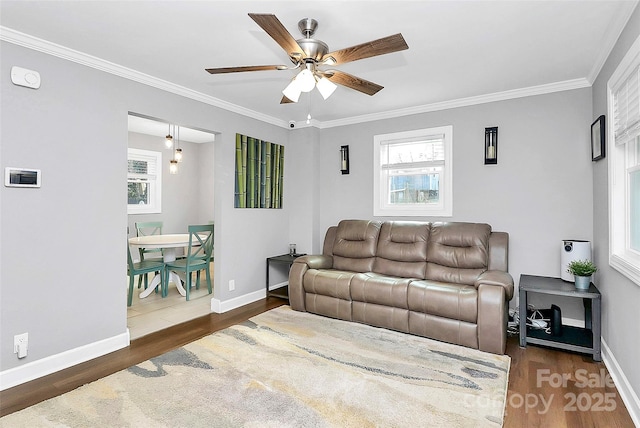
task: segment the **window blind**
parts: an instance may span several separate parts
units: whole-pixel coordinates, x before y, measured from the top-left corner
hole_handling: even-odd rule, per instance
[[[399,140],[382,142],[381,147],[382,152],[381,160],[383,169],[401,166],[405,168],[414,168],[423,167],[431,163],[442,164],[445,159],[444,135],[437,135],[432,137],[411,141],[405,141]]]
[[[614,93],[614,127],[615,145],[621,145],[625,144],[640,134],[640,66],[638,66]]]

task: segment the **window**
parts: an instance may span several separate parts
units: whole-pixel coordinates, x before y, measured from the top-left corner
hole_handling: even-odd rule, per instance
[[[128,192],[128,214],[157,213],[161,213],[162,153],[159,152],[128,148],[128,174],[127,178]]]
[[[374,136],[374,216],[452,216],[452,125],[432,128]]]
[[[609,115],[612,119],[608,132],[609,170],[610,253],[609,264],[640,286],[640,36],[620,64],[608,82],[608,105]]]

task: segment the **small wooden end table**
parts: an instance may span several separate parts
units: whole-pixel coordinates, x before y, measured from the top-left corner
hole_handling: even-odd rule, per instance
[[[282,298],[288,300],[288,289],[282,290],[283,288],[287,288],[287,286],[280,287],[276,289],[281,291],[270,291],[269,276],[269,272],[271,264],[284,264],[288,265],[289,270],[295,259],[306,254],[296,254],[292,255],[288,254],[284,254],[282,255],[274,256],[266,258],[266,297],[270,297],[270,296]]]
[[[601,294],[592,282],[588,290],[578,290],[573,283],[564,281],[560,278],[529,275],[522,274],[520,278],[519,289],[519,308],[520,346],[525,348],[527,343],[536,344],[575,352],[592,354],[594,361],[602,361],[601,354]],[[527,314],[527,294],[533,293],[557,296],[563,296],[582,299],[585,312],[585,328],[562,325],[562,335],[556,336],[548,334],[543,330],[530,328],[526,326]]]

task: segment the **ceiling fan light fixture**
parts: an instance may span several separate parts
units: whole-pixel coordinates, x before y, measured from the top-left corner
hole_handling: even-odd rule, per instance
[[[298,102],[298,100],[300,96],[302,91],[300,90],[298,82],[294,79],[289,84],[286,88],[282,91],[283,95],[293,102]]]
[[[316,86],[323,98],[325,100],[331,96],[338,86],[325,77],[320,78],[316,85]]]
[[[312,72],[308,69],[304,69],[296,76],[295,81],[297,81],[300,91],[304,92],[308,92],[312,91],[315,86],[316,82]]]

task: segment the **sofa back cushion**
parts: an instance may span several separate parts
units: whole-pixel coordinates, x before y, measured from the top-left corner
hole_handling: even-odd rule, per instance
[[[427,245],[430,229],[430,223],[424,222],[396,221],[389,221],[382,224],[378,241],[375,261],[373,268],[373,272],[385,275],[407,278],[415,278],[424,279],[425,275],[427,255]]]
[[[372,271],[376,253],[376,247],[381,226],[381,222],[364,220],[343,220],[338,224],[337,228],[332,251],[333,255],[333,269],[344,270],[358,272],[368,272]]]
[[[491,234],[491,226],[487,224],[450,222],[432,224],[427,250],[427,265],[425,278],[430,280],[462,284],[473,285],[478,276],[487,269],[489,256],[489,238]]]

